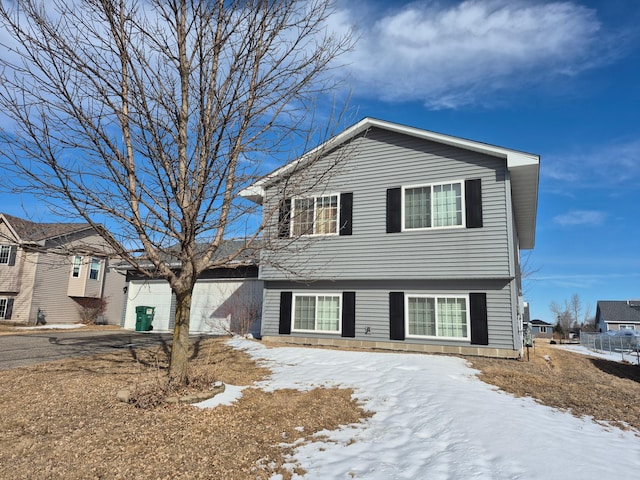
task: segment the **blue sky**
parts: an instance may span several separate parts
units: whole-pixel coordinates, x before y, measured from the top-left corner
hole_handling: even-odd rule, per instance
[[[354,50],[342,59],[346,65],[338,69],[351,93],[354,120],[369,116],[541,155],[541,169],[536,247],[529,261],[537,271],[525,287],[533,318],[554,321],[548,307],[552,299],[561,303],[577,292],[594,315],[597,300],[640,298],[640,30],[640,2],[625,0],[587,1],[497,0],[398,2],[367,0],[338,0],[336,13],[329,21],[336,31],[354,31],[359,40]],[[20,216],[34,211],[32,198],[0,195],[0,211]]]
[[[481,0],[465,2],[349,2],[344,18],[355,19],[362,28],[350,72],[354,106],[358,108],[358,117],[370,116],[541,155],[541,170],[536,245],[529,262],[537,272],[525,286],[525,295],[530,304],[532,318],[554,321],[548,305],[554,300],[561,303],[576,292],[594,316],[597,300],[640,298],[640,30],[640,2],[618,0],[592,1]]]

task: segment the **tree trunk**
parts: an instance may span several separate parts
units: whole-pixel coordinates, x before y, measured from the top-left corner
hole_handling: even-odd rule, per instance
[[[189,356],[189,349],[190,345],[189,338],[190,314],[193,286],[184,291],[178,292],[174,292],[176,295],[175,325],[173,333],[173,341],[171,351],[171,357],[169,373],[169,380],[172,385],[179,386],[187,385],[187,372]]]

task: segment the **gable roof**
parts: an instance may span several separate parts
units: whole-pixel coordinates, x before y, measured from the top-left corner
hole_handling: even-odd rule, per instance
[[[553,325],[545,321],[539,319],[535,319],[531,321],[531,324],[535,326],[551,326]]]
[[[331,150],[372,128],[377,128],[430,141],[505,159],[510,174],[511,188],[515,221],[521,249],[529,249],[534,248],[537,208],[540,156],[518,151],[430,131],[367,117],[308,152],[301,157],[271,172],[241,191],[240,195],[257,203],[262,203],[266,187],[273,182],[293,169],[302,167],[315,156]]]
[[[258,266],[260,242],[254,242],[255,244],[253,248],[241,251],[235,259],[225,266],[225,268],[234,268],[240,266]],[[231,239],[229,240],[223,240],[211,259],[213,261],[228,257],[243,249],[247,241]],[[181,268],[182,264],[176,255],[171,254],[171,249],[166,252],[160,252],[159,257],[164,262],[171,268]],[[198,243],[195,249],[195,256],[202,256],[210,244]],[[140,265],[145,268],[152,268],[152,264],[144,257],[139,257]],[[126,262],[122,262],[119,266],[122,270],[136,270],[136,267]]]
[[[597,311],[605,322],[625,322],[640,323],[640,301],[636,300],[637,301],[598,301],[597,306]]]
[[[33,222],[6,214],[0,212],[0,218],[9,228],[20,241],[26,243],[36,243],[61,237],[72,234],[92,228],[88,223],[43,223]]]

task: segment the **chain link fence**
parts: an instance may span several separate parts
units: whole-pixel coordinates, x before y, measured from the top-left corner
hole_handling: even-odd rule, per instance
[[[631,331],[623,333],[614,332],[616,334],[600,333],[593,333],[581,332],[580,337],[580,341],[581,345],[595,352],[602,352],[612,354],[620,354],[622,360],[640,364],[640,332]]]

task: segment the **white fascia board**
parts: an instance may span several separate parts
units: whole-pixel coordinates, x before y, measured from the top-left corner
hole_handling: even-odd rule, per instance
[[[255,182],[239,192],[239,195],[261,205],[265,192],[265,185],[282,175],[286,174],[290,170],[303,165],[309,159],[320,152],[329,150],[343,143],[369,127],[368,123],[370,119],[366,118],[352,126],[306,153],[299,158],[290,162],[259,179]]]
[[[23,242],[21,238],[17,233],[9,221],[5,216],[5,215],[0,213],[0,219],[8,228],[10,232],[14,237],[19,244],[22,244]]]

